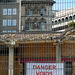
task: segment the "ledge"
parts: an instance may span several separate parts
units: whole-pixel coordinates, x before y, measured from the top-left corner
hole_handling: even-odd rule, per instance
[[[25,4],[48,4],[52,5],[57,2],[53,1],[23,1],[20,3]]]

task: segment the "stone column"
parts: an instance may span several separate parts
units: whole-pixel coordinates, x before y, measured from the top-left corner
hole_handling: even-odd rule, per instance
[[[21,32],[21,0],[17,0],[17,1],[19,4],[19,32]]]
[[[14,47],[10,46],[9,47],[9,70],[8,74],[10,75],[14,75]]]
[[[56,47],[56,63],[61,63],[61,44],[57,44]]]

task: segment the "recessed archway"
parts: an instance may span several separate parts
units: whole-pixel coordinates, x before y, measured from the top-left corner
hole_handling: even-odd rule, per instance
[[[60,20],[59,18],[58,23],[61,23],[61,19]]]
[[[69,20],[72,20],[72,16],[71,17],[70,15]]]
[[[62,22],[64,22],[64,18],[62,18]]]
[[[75,15],[73,15],[73,19],[75,19]]]
[[[65,20],[66,23],[68,21],[68,17],[66,17]]]
[[[55,24],[57,24],[57,20],[55,20]]]

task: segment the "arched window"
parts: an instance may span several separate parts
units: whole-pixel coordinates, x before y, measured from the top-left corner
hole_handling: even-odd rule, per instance
[[[42,31],[45,30],[45,22],[41,22],[40,24],[41,26],[40,27]]]
[[[58,23],[61,23],[61,20],[59,18]]]
[[[64,22],[64,18],[62,18],[62,22]]]
[[[66,17],[65,20],[66,23],[68,21],[68,17]]]
[[[45,8],[41,8],[41,16],[45,16]]]
[[[72,16],[71,17],[70,15],[69,20],[72,20]]]
[[[55,20],[55,24],[57,24],[57,20]]]
[[[73,19],[75,19],[75,15],[73,15]]]
[[[52,24],[54,24],[54,21],[52,21]]]

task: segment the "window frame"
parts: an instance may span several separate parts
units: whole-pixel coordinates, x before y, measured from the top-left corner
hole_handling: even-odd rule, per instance
[[[12,8],[8,8],[8,15],[12,15]]]
[[[26,13],[27,16],[31,16],[31,10],[29,8],[27,11],[27,15]]]
[[[3,15],[7,15],[8,12],[6,11],[8,11],[5,7],[3,10]]]
[[[13,13],[12,11],[13,15],[17,15],[17,9],[15,8],[12,9]]]
[[[8,24],[6,25],[11,26],[12,24],[12,20],[10,19],[8,19]]]
[[[26,22],[26,30],[32,30],[31,22]]]
[[[18,20],[14,19],[12,21],[12,26],[16,26],[17,25],[17,21]],[[14,23],[15,23],[15,24],[14,25]]]
[[[7,19],[3,19],[3,23],[2,26],[7,26]]]

